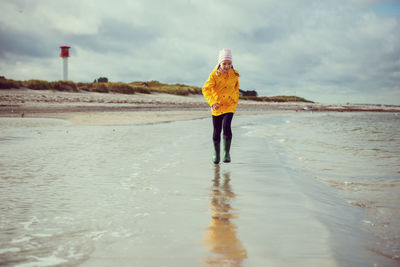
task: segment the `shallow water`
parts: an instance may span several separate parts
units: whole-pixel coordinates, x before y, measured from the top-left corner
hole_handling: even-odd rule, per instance
[[[74,265],[84,262],[94,250],[97,241],[127,239],[137,236],[144,236],[158,233],[164,227],[151,231],[145,227],[154,213],[161,218],[167,213],[171,215],[175,211],[167,206],[169,194],[175,196],[174,200],[184,194],[185,181],[179,181],[181,177],[177,168],[182,162],[182,157],[175,157],[181,153],[179,145],[189,137],[184,135],[179,136],[180,130],[166,124],[157,126],[97,127],[73,126],[62,120],[44,119],[1,119],[0,196],[0,229],[0,262],[6,265],[29,266]],[[163,177],[165,168],[174,170],[176,185],[168,186],[161,193],[159,188],[166,182],[169,177]],[[184,201],[195,202],[200,197],[207,201],[207,194],[190,196]],[[171,133],[165,134],[165,129]]]
[[[229,264],[235,266],[377,266],[392,266],[399,263],[399,174],[399,117],[394,114],[294,114],[235,117],[233,123],[234,139],[232,150],[233,162],[216,167],[210,163],[211,145],[211,124],[210,119],[152,125],[130,126],[74,126],[63,120],[49,119],[0,119],[0,264],[7,266],[108,266],[112,264],[122,266],[196,266]]]
[[[364,237],[362,246],[367,250],[392,260],[394,264],[400,264],[400,119],[400,114],[386,113],[335,113],[319,114],[312,113],[300,116],[296,114],[261,117],[258,124],[244,126],[248,131],[248,135],[266,138],[275,145],[287,165],[314,179],[334,188],[338,196],[349,204],[361,210],[362,216],[361,220],[352,222],[360,229],[369,234],[371,238]],[[331,220],[327,220],[327,224],[335,228]],[[341,218],[345,223],[347,218]]]

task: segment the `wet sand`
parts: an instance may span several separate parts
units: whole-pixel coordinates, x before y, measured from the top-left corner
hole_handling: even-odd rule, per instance
[[[232,150],[233,163],[216,166],[210,161],[211,149],[210,142],[211,124],[209,119],[200,119],[211,116],[202,96],[136,95],[90,94],[24,90],[2,90],[0,96],[0,117],[48,118],[59,118],[71,121],[70,128],[58,130],[60,135],[68,138],[69,142],[57,141],[57,146],[75,144],[71,151],[86,149],[88,155],[96,155],[92,164],[103,162],[100,168],[93,169],[81,178],[87,179],[89,194],[97,195],[99,191],[92,191],[100,177],[105,183],[97,185],[107,193],[96,201],[108,199],[116,203],[105,202],[99,217],[91,218],[98,225],[87,235],[92,236],[93,247],[83,261],[82,266],[288,266],[342,266],[345,262],[349,266],[362,266],[352,260],[352,253],[358,255],[362,252],[353,249],[345,259],[338,259],[334,250],[343,247],[348,240],[337,238],[334,232],[323,224],[316,214],[323,211],[304,191],[304,187],[318,191],[319,184],[312,182],[305,185],[299,174],[295,174],[281,164],[279,156],[271,150],[266,143],[251,140],[236,129]],[[356,111],[370,106],[354,108],[303,103],[262,103],[250,101],[240,101],[234,123],[251,114],[294,112],[311,112],[303,108],[312,106],[313,110]],[[72,152],[66,176],[72,179],[82,163],[80,158],[75,160]],[[100,144],[89,137],[99,138],[102,148],[93,152],[90,148]],[[126,155],[123,157],[110,159],[107,149],[115,155]],[[123,140],[129,144],[119,145],[112,144],[116,140]],[[45,134],[58,140],[51,131]],[[169,124],[155,124],[161,122],[173,122]],[[86,125],[100,126],[95,129]],[[381,106],[374,111],[383,111]],[[57,167],[55,178],[59,171]]]
[[[147,204],[150,209],[147,216],[141,220],[131,221],[132,225],[139,233],[128,238],[116,238],[102,239],[96,242],[94,251],[82,266],[108,266],[117,264],[119,266],[160,266],[338,266],[331,249],[332,240],[329,231],[317,218],[313,212],[316,208],[312,200],[305,195],[294,176],[280,165],[278,157],[263,144],[250,141],[236,130],[232,153],[233,163],[216,165],[210,163],[209,130],[210,122],[206,119],[196,121],[144,126],[143,130],[153,129],[155,138],[161,138],[160,133],[165,139],[177,138],[176,149],[171,149],[170,145],[165,145],[163,151],[152,156],[153,168],[157,170],[150,175],[151,187],[158,188]],[[181,128],[186,128],[186,135],[178,136]],[[262,156],[251,151],[265,151]]]

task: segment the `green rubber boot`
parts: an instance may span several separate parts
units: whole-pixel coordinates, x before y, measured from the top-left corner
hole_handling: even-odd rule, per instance
[[[214,143],[214,148],[213,163],[215,164],[219,164],[220,160],[220,142],[218,143]]]
[[[223,162],[227,163],[231,162],[230,154],[231,140],[233,139],[227,139],[223,138],[223,147],[224,149]]]

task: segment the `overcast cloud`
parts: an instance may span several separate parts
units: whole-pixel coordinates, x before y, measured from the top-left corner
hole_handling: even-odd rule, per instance
[[[218,52],[221,48],[231,48],[234,59],[234,65],[240,72],[240,87],[244,90],[255,90],[261,95],[297,95],[321,103],[373,103],[400,104],[400,1],[348,0],[309,0],[301,1],[279,0],[232,1],[214,0],[113,0],[71,0],[67,1],[51,0],[0,0],[0,75],[19,80],[36,79],[61,80],[61,60],[59,56],[59,45],[68,45],[72,47],[69,62],[69,79],[76,81],[91,81],[104,75],[111,81],[157,80],[169,83],[181,83],[202,86],[216,64]]]

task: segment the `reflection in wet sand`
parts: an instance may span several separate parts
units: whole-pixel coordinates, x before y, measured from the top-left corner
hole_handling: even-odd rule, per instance
[[[238,238],[236,233],[237,227],[231,220],[237,217],[234,208],[231,207],[231,203],[235,196],[229,183],[230,181],[230,173],[223,173],[223,181],[221,181],[220,168],[217,164],[215,168],[215,173],[213,181],[212,194],[211,206],[213,213],[210,225],[207,229],[206,234],[205,241],[208,245],[211,253],[205,260],[206,263],[211,266],[241,266],[244,259],[247,259],[247,252],[240,240]]]

